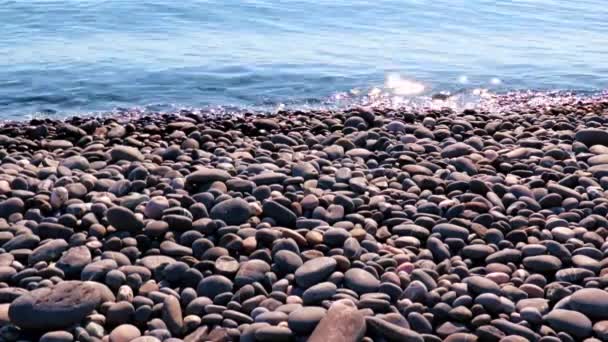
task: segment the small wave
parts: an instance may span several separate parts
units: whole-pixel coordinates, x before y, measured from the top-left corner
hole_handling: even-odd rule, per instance
[[[69,111],[70,105],[74,104],[76,99],[65,96],[49,96],[45,95],[22,97],[17,98],[19,103],[44,108],[28,115],[1,115],[5,119],[27,120],[33,118],[64,118],[72,116],[92,116],[105,115],[112,116],[165,114],[186,111],[203,115],[214,115],[218,116],[231,115],[237,116],[249,113],[262,114],[293,110],[339,110],[357,106],[417,111],[436,110],[447,108],[456,111],[471,109],[481,110],[493,113],[498,113],[525,107],[532,107],[558,105],[596,96],[606,97],[606,92],[554,91],[528,90],[500,91],[498,85],[503,82],[498,78],[491,78],[486,83],[486,87],[474,87],[465,74],[456,78],[452,86],[442,89],[438,86],[397,73],[388,73],[382,83],[335,92],[325,97],[311,97],[287,98],[278,100],[274,97],[257,98],[253,96],[244,96],[239,103],[217,104],[192,104],[160,102],[137,106],[131,104],[127,95],[96,94],[95,98],[109,104],[122,105],[122,107],[106,110],[92,109],[86,108],[86,96],[80,95],[77,108]],[[0,102],[0,106],[10,104],[7,102]]]

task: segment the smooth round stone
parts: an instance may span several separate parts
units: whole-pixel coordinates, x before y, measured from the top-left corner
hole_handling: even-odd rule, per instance
[[[387,340],[396,341],[400,341],[423,342],[424,340],[422,336],[416,332],[407,328],[401,326],[387,321],[377,317],[371,317],[367,316],[366,321],[367,325],[375,332],[386,338]]]
[[[281,173],[275,172],[264,172],[254,176],[249,179],[258,185],[256,186],[265,185],[281,184],[289,177],[286,175]]]
[[[509,282],[510,278],[511,277],[507,274],[503,272],[494,272],[490,273],[485,276],[487,279],[492,281],[498,284],[503,284]]]
[[[458,142],[447,146],[442,150],[441,155],[444,158],[455,158],[468,155],[476,151],[470,146],[464,143],[462,143]]]
[[[45,334],[41,336],[39,342],[71,342],[75,339],[74,338],[72,334],[66,331],[54,331],[46,333]]]
[[[557,331],[563,331],[574,337],[579,339],[587,337],[592,334],[592,324],[591,320],[581,313],[576,311],[556,309],[544,316],[544,320],[554,329]]]
[[[452,224],[446,223],[442,223],[433,227],[432,232],[440,234],[443,239],[450,238],[455,238],[460,239],[466,241],[468,240],[469,231],[465,228]]]
[[[10,266],[14,260],[15,259],[13,255],[12,254],[4,253],[0,253],[0,266]]]
[[[395,226],[392,230],[392,233],[401,236],[409,236],[414,237],[420,240],[426,240],[430,234],[429,230],[427,228],[414,224],[404,224]]]
[[[89,161],[85,158],[81,156],[75,155],[77,156],[73,156],[66,158],[59,164],[69,169],[87,170],[90,166]]]
[[[295,280],[298,285],[303,288],[308,288],[313,285],[323,281],[328,278],[331,273],[335,270],[337,263],[335,259],[328,257],[319,257],[307,261],[295,271]]]
[[[519,287],[519,289],[525,292],[529,297],[534,298],[542,298],[544,295],[544,289],[536,285],[532,284],[523,284],[523,285]]]
[[[248,202],[242,199],[238,198],[233,198],[219,203],[214,206],[211,210],[210,214],[211,218],[220,220],[224,221],[227,225],[239,225],[245,223],[250,218],[251,212]]]
[[[427,287],[420,281],[416,280],[411,282],[406,288],[403,293],[403,297],[412,300],[410,301],[418,302],[423,300],[426,298],[428,291]]]
[[[496,251],[490,246],[479,244],[474,245],[470,245],[463,248],[461,252],[463,256],[476,260],[481,260],[485,259],[489,255]]]
[[[123,160],[130,161],[143,161],[144,157],[142,153],[136,148],[122,145],[116,145],[110,151],[110,156],[113,161],[119,161]]]
[[[0,217],[7,218],[13,214],[18,213],[22,213],[25,207],[25,203],[21,199],[16,197],[13,197],[1,202],[0,203]]]
[[[561,269],[562,263],[560,259],[554,256],[550,255],[539,255],[537,256],[532,256],[524,258],[523,261],[524,266],[528,269],[537,272],[552,272]]]
[[[432,333],[433,328],[430,322],[425,316],[420,313],[416,312],[410,312],[407,317],[407,320],[410,325],[411,329],[420,333]]]
[[[585,128],[587,129],[582,129],[576,132],[574,137],[576,141],[582,142],[584,144],[588,146],[599,145],[608,146],[608,131],[603,129],[591,128]]]
[[[117,327],[112,330],[109,336],[109,342],[128,342],[132,341],[141,336],[141,333],[139,329],[133,325],[129,324],[124,324]]]
[[[532,324],[540,324],[542,321],[542,315],[536,308],[532,307],[526,307],[520,311],[520,314],[522,318]]]
[[[219,275],[213,275],[203,279],[198,285],[197,290],[198,295],[206,297],[213,299],[218,295],[222,293],[228,292],[232,292],[233,284],[231,280],[226,277]]]
[[[103,259],[87,264],[81,272],[81,280],[98,280],[103,279],[108,272],[119,267],[116,261],[111,259]]]
[[[327,310],[325,308],[312,306],[306,306],[295,310],[289,314],[288,321],[288,325],[291,330],[295,333],[299,335],[307,335],[311,333],[321,320],[327,314]]]
[[[255,183],[251,181],[245,179],[237,178],[232,178],[226,182],[228,189],[238,192],[252,194],[255,188]]]
[[[475,332],[478,337],[483,340],[492,341],[499,341],[502,339],[501,338],[505,337],[505,333],[500,330],[497,328],[490,325],[483,325],[479,327],[478,327]]]
[[[352,268],[347,271],[344,275],[344,282],[347,287],[361,295],[366,293],[377,292],[380,285],[380,281],[376,277],[370,273],[362,269],[356,268]]]
[[[575,292],[571,295],[568,305],[571,310],[577,311],[594,320],[603,319],[608,319],[608,292],[600,289],[591,288],[587,289],[582,289]]]
[[[464,281],[468,288],[468,292],[475,296],[486,293],[491,293],[497,295],[501,295],[501,290],[499,286],[493,281],[489,279],[483,277],[477,276],[472,276],[465,279]]]
[[[339,247],[343,246],[344,242],[351,236],[348,231],[342,228],[330,228],[324,233],[323,239],[326,244],[330,246],[335,246]]]
[[[155,238],[161,238],[166,233],[169,231],[169,225],[167,222],[154,220],[149,220],[146,224],[144,231],[144,232],[148,237]]]
[[[160,246],[161,253],[162,253],[169,256],[175,257],[179,257],[192,255],[192,249],[178,244],[172,241],[166,240],[161,243]]]
[[[500,338],[499,342],[529,342],[530,340],[524,337],[517,335],[509,335],[501,338]]]
[[[600,155],[596,155],[587,159],[587,163],[592,166],[606,164],[608,164],[608,154],[598,154]]]
[[[310,342],[343,341],[361,341],[366,331],[366,323],[364,315],[354,307],[351,302],[347,300],[334,302],[329,309],[327,313],[321,320],[313,331],[308,340]]]
[[[478,336],[472,334],[466,333],[456,333],[449,336],[444,339],[444,342],[474,342],[478,341]]]
[[[289,328],[276,326],[266,326],[260,328],[255,331],[255,337],[256,341],[280,342],[285,341],[290,341],[292,336],[292,332]]]
[[[593,277],[595,273],[587,269],[579,268],[565,268],[567,269],[562,269],[556,272],[555,276],[556,280],[560,281],[564,281],[572,283],[577,283],[588,277]]]
[[[594,259],[584,255],[576,255],[571,258],[571,260],[572,264],[577,267],[589,270],[596,274],[600,272],[602,266],[600,262]]]
[[[123,300],[122,302],[113,303],[107,310],[105,314],[106,318],[106,323],[113,325],[117,325],[127,323],[129,322],[135,312],[135,310],[132,304]]]
[[[133,342],[161,342],[161,340],[156,337],[152,336],[140,336],[130,341]]]
[[[496,252],[491,254],[485,260],[486,264],[497,263],[502,264],[506,264],[510,262],[518,263],[520,261],[522,253],[516,249],[508,248]]]
[[[18,272],[13,267],[5,266],[0,266],[0,282],[7,282]]]
[[[116,206],[111,208],[106,211],[106,215],[109,224],[119,230],[128,231],[137,231],[141,230],[144,226],[143,222],[136,217],[134,213],[130,210],[123,207]]]
[[[152,255],[143,258],[139,260],[139,263],[150,270],[153,271],[162,265],[172,264],[176,262],[176,260],[170,257],[161,255]]]
[[[399,121],[392,121],[385,126],[385,128],[389,131],[398,133],[407,131],[406,130],[406,126],[403,122]]]
[[[604,341],[608,341],[608,320],[604,320],[598,322],[593,325],[593,331],[596,337],[597,336],[600,340]]]
[[[355,149],[348,150],[346,153],[347,156],[357,158],[367,159],[373,156],[375,154],[374,153],[366,149],[362,148],[353,148]]]
[[[268,323],[271,325],[278,325],[282,322],[283,322],[287,321],[288,317],[286,313],[278,311],[274,311],[270,312],[264,312],[260,314],[258,314],[255,318],[255,322],[264,323]]]
[[[271,270],[270,266],[265,262],[261,260],[254,259],[246,262],[241,265],[235,277],[234,284],[239,288],[245,285],[257,282],[263,281],[265,274]]]
[[[239,262],[233,258],[229,256],[221,256],[215,260],[215,268],[216,272],[222,275],[228,276],[232,276],[237,273],[240,266]]]
[[[564,243],[575,236],[575,234],[573,230],[569,228],[563,227],[557,227],[553,229],[552,228],[551,232],[555,240],[561,243]]]
[[[50,202],[53,207],[58,208],[65,204],[69,198],[69,194],[68,190],[64,187],[57,187],[55,188],[54,188],[51,194]]]
[[[218,324],[223,320],[223,316],[219,313],[208,313],[202,317],[202,324],[214,325]]]
[[[268,200],[263,203],[262,209],[263,211],[263,215],[272,218],[279,226],[290,227],[294,227],[296,223],[297,217],[292,210],[281,204],[276,201]]]
[[[274,261],[276,265],[281,272],[288,273],[292,273],[296,271],[299,267],[303,265],[302,258],[297,254],[291,251],[287,250],[279,250],[274,256]]]
[[[9,308],[9,316],[12,323],[24,329],[45,330],[62,329],[82,321],[102,300],[102,295],[99,289],[88,282],[70,281],[63,281],[51,288],[40,288],[32,291],[18,298],[12,302]]]
[[[223,170],[217,169],[201,168],[194,172],[193,172],[186,177],[186,185],[203,184],[210,183],[218,181],[220,182],[224,182],[231,178],[230,174]]]
[[[71,142],[67,140],[56,139],[54,140],[49,140],[45,143],[45,147],[51,150],[58,149],[68,149],[74,146]]]
[[[59,239],[55,239],[46,242],[35,249],[31,253],[28,258],[28,264],[32,265],[37,263],[41,261],[50,262],[55,260],[61,256],[64,251],[68,248],[68,244],[65,240]]]
[[[172,295],[168,295],[163,302],[162,313],[162,319],[165,323],[173,336],[178,336],[182,333],[184,326],[182,313],[181,306],[178,299]]]
[[[329,299],[336,293],[337,287],[334,283],[328,282],[323,282],[318,284],[317,284],[310,287],[303,292],[302,297],[305,305],[317,304],[325,300]]]
[[[144,215],[149,218],[159,219],[163,216],[163,211],[169,208],[169,201],[165,197],[157,196],[150,199],[150,200],[146,205],[144,211]]]
[[[318,172],[317,170],[312,163],[304,162],[300,162],[293,166],[292,171],[292,176],[297,177],[301,177],[305,179],[306,180],[316,178],[318,177]]]
[[[10,303],[19,297],[28,293],[28,291],[24,289],[16,287],[7,287],[5,288],[0,288],[0,303]]]

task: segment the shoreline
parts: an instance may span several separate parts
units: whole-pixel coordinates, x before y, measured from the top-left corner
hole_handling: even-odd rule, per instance
[[[411,111],[407,108],[353,107],[341,110],[282,111],[274,114],[212,117],[190,113],[30,120],[26,122],[4,122],[0,130],[0,340],[160,341],[165,340],[320,341],[337,337],[341,341],[403,340],[410,341],[519,341],[513,334],[531,341],[580,340],[587,338],[608,339],[608,261],[605,257],[608,246],[608,96],[533,103],[502,97],[507,103],[496,102],[500,111],[435,109]]]

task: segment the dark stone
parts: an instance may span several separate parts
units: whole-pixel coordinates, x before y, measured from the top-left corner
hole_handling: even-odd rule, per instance
[[[9,316],[12,323],[24,329],[43,330],[54,330],[66,328],[83,320],[102,300],[102,295],[99,289],[87,282],[71,281],[63,281],[51,288],[40,288],[30,292],[18,298],[12,302],[9,308]]]
[[[335,259],[327,257],[318,257],[310,260],[306,262],[295,271],[295,279],[297,284],[302,287],[306,288],[323,281],[328,278],[331,273],[335,270],[337,263]]]
[[[249,218],[251,214],[249,206],[247,202],[242,199],[238,198],[233,198],[219,203],[214,206],[211,210],[210,214],[211,218],[220,220],[224,221],[227,225],[239,225],[245,223]]]

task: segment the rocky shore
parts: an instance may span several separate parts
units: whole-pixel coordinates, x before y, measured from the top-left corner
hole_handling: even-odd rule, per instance
[[[0,126],[0,341],[98,341],[123,342],[188,341],[302,341],[325,342],[378,341],[608,341],[608,98],[573,100],[556,106],[529,105],[502,111],[405,110],[355,107],[344,111],[287,111],[265,116],[213,117],[186,112],[128,118],[75,118],[64,121],[42,119]]]

